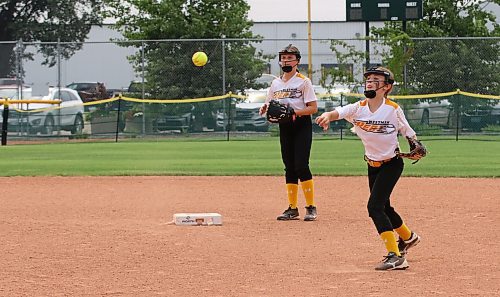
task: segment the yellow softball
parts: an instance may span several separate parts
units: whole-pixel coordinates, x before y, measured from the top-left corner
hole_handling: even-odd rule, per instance
[[[199,67],[203,66],[207,63],[208,59],[207,55],[204,52],[200,51],[193,54],[192,59],[193,64]]]

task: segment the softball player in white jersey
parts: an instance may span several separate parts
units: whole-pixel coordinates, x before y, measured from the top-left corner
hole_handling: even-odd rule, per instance
[[[296,70],[301,58],[300,51],[294,46],[290,44],[286,48],[279,52],[279,57],[280,65],[283,71],[283,75],[273,81],[268,93],[266,102],[260,109],[261,116],[267,111],[268,103],[271,99],[276,100],[284,104],[289,104],[294,109],[296,117],[293,122],[281,124],[279,125],[280,133],[280,142],[282,159],[285,166],[285,175],[287,195],[289,202],[289,207],[276,219],[285,221],[292,220],[296,220],[299,218],[298,203],[298,187],[299,179],[306,201],[306,214],[303,221],[314,221],[317,217],[317,212],[314,197],[314,187],[312,174],[309,167],[309,161],[312,142],[312,122],[311,115],[317,112],[316,96],[310,80]]]
[[[416,133],[409,125],[400,106],[386,97],[392,89],[395,77],[391,71],[383,67],[369,68],[364,74],[365,80],[365,99],[342,107],[338,107],[333,111],[324,113],[316,119],[316,123],[326,130],[329,126],[330,121],[345,119],[353,124],[355,132],[361,139],[365,149],[365,159],[368,165],[368,174],[370,193],[368,204],[368,212],[373,221],[380,236],[385,244],[388,254],[384,259],[375,269],[384,270],[405,269],[409,266],[405,256],[408,249],[419,243],[420,237],[408,228],[400,216],[391,205],[390,196],[404,168],[403,160],[398,156],[399,151],[398,132],[407,137],[416,137]],[[397,232],[400,238],[398,243],[393,230]]]

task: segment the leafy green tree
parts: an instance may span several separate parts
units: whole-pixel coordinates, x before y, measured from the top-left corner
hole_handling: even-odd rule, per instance
[[[148,90],[155,98],[196,98],[208,96],[221,95],[224,91],[238,92],[251,86],[262,73],[265,67],[264,61],[248,39],[255,38],[251,31],[252,22],[248,18],[249,5],[243,0],[161,0],[157,1],[141,0],[118,0],[109,2],[113,17],[117,18],[116,28],[121,31],[127,40],[159,40],[131,43],[141,50],[131,58],[138,74],[141,74],[144,55],[144,70]],[[197,51],[205,51],[209,58],[209,63],[203,67],[197,68],[191,61],[191,56]],[[211,109],[220,102],[196,103],[196,109]],[[223,53],[225,57],[225,86],[223,86]],[[184,104],[178,108],[188,111],[189,105]],[[223,37],[230,40],[222,42]]]
[[[430,93],[445,92],[461,89],[471,92],[495,94],[500,93],[500,40],[491,37],[500,37],[500,28],[494,15],[482,9],[485,5],[484,1],[470,0],[430,0],[424,2],[424,16],[423,20],[408,22],[406,32],[403,32],[401,22],[387,22],[383,28],[373,28],[373,32],[376,37],[381,38],[392,49],[384,59],[384,63],[392,67],[397,75],[401,75],[405,63],[407,67],[407,84],[417,93]],[[435,39],[415,39],[419,37],[437,37]],[[491,1],[500,5],[500,0]],[[400,44],[396,40],[407,40]],[[479,37],[476,39],[468,39],[467,37]],[[413,40],[408,42],[410,36]]]
[[[330,48],[336,58],[338,66],[340,67],[336,68],[322,69],[320,84],[328,89],[333,87],[337,84],[350,84],[356,81],[354,74],[348,66],[350,62],[355,64],[357,63],[361,64],[365,59],[365,53],[356,49],[356,46],[352,45],[345,41],[339,40],[330,40]]]
[[[0,0],[0,41],[17,41],[21,39],[25,42],[52,42],[60,40],[62,42],[79,42],[84,41],[93,24],[100,24],[102,19],[103,1],[94,0]],[[0,77],[14,75],[15,43],[0,43]],[[51,45],[40,46],[40,50],[46,58],[44,63],[53,66],[56,61],[56,45]],[[81,43],[63,44],[61,48],[62,58],[67,58],[81,48]],[[30,54],[23,54],[23,58],[29,58]]]

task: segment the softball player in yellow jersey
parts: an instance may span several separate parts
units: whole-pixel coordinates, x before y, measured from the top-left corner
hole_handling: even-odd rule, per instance
[[[309,161],[312,142],[312,122],[311,115],[317,112],[317,101],[311,81],[296,70],[301,58],[300,51],[294,46],[290,44],[286,48],[279,52],[279,59],[281,67],[284,73],[281,77],[274,80],[268,92],[266,102],[260,109],[261,116],[267,111],[268,103],[272,99],[277,100],[281,103],[288,104],[294,109],[296,117],[293,122],[281,124],[279,125],[280,133],[280,142],[282,159],[285,166],[285,174],[287,194],[289,203],[289,207],[276,219],[280,220],[295,220],[299,219],[298,202],[298,187],[299,179],[306,201],[306,214],[303,221],[314,221],[317,217],[317,212],[314,197],[314,187],[312,174],[309,168]]]
[[[365,160],[367,161],[370,196],[368,202],[368,212],[373,221],[378,232],[385,244],[388,254],[381,263],[376,266],[376,270],[384,270],[405,269],[409,266],[405,256],[408,249],[419,243],[420,237],[408,228],[400,216],[391,205],[390,196],[403,171],[404,165],[403,161],[398,155],[399,151],[398,132],[405,136],[415,138],[416,134],[408,123],[400,106],[386,97],[392,89],[395,77],[391,71],[383,67],[369,68],[364,74],[365,80],[365,93],[366,99],[341,107],[337,107],[334,111],[324,113],[316,119],[316,123],[326,130],[329,126],[330,121],[345,119],[353,124],[355,132],[361,139],[365,149]],[[397,232],[400,238],[398,243],[393,230]]]

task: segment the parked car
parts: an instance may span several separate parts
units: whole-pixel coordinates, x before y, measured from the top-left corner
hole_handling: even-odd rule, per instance
[[[14,86],[18,84],[18,80],[15,78],[0,78],[0,86]]]
[[[263,132],[268,131],[269,125],[265,117],[264,117],[259,114],[259,110],[263,103],[240,103],[236,105],[236,112],[234,122],[236,130],[247,131],[258,131]]]
[[[491,125],[500,125],[500,101],[499,103],[495,105],[491,111]]]
[[[245,90],[245,95],[249,96],[248,97],[245,101],[245,102],[250,103],[261,103],[265,102],[269,88],[266,88],[262,89],[249,89]]]
[[[24,99],[31,98],[32,96],[32,88],[27,86],[25,86],[21,89],[14,85],[0,85],[0,99],[6,98],[9,99],[20,99],[18,98]]]
[[[263,85],[266,87],[270,87],[273,81],[273,80],[277,78],[278,77],[272,74],[267,74],[265,73],[260,76],[260,77],[255,80],[256,83]]]
[[[30,133],[34,133],[41,132],[42,134],[51,135],[59,129],[69,131],[73,134],[81,134],[84,127],[84,122],[83,118],[84,108],[82,100],[76,91],[68,88],[49,88],[48,95],[41,97],[34,97],[29,99],[54,100],[61,100],[60,104],[56,105],[48,103],[19,103],[10,105],[9,120],[9,131],[26,131]]]
[[[265,101],[267,96],[267,93],[272,82],[277,77],[271,74],[263,74],[255,80],[256,84],[263,86],[263,88],[257,89],[250,88],[243,91],[240,95],[247,95],[247,99],[242,102],[236,103],[232,108],[231,124],[236,130],[245,131],[267,131],[269,125],[265,118],[259,115],[259,109]],[[220,110],[216,113],[215,131],[221,131],[226,130],[226,125],[228,125],[227,112],[228,111]]]
[[[265,102],[269,88],[271,85],[273,80],[278,77],[270,74],[262,74],[260,77],[255,80],[255,84],[256,83],[260,85],[264,87],[263,88],[257,89],[249,88],[251,89],[247,89],[241,94],[249,97],[244,101],[247,103],[261,103]]]
[[[172,131],[177,131],[181,133],[187,133],[191,129],[192,125],[193,117],[192,113],[186,113],[179,116],[167,115],[160,117],[152,121],[153,131],[157,132]]]
[[[438,101],[423,100],[418,103],[413,105],[405,110],[407,114],[408,120],[425,125],[433,125],[451,128],[456,127],[456,115],[451,103],[446,99]],[[479,131],[487,125],[498,125],[500,122],[500,104],[494,105],[480,105],[466,108],[462,107],[460,111],[460,126],[461,128],[473,131]]]
[[[227,111],[219,110],[216,115],[216,124],[215,131],[222,131],[226,130],[226,125],[230,124],[234,129],[240,131],[257,131],[264,132],[268,130],[269,124],[266,119],[266,118],[259,115],[259,110],[263,103],[249,103],[246,102],[242,103],[238,103],[232,107],[231,114],[231,124],[227,118]]]
[[[416,123],[426,125],[434,125],[438,126],[447,127],[450,125],[451,117],[452,110],[450,102],[446,99],[441,100],[437,101],[436,100],[426,99],[419,102],[410,106],[405,107],[405,111],[408,121],[412,123]]]
[[[73,90],[77,91],[83,102],[86,102],[111,98],[113,94],[108,93],[104,83],[98,82],[74,82],[66,86],[66,87]]]
[[[462,127],[474,131],[479,131],[485,127],[489,125],[500,125],[500,103],[498,103],[494,105],[485,105],[477,106],[463,110],[461,118],[462,120]],[[498,101],[497,99],[493,104]]]
[[[22,89],[17,87],[16,85],[0,85],[0,99],[20,100],[32,98],[32,88],[27,86],[23,87]],[[15,104],[10,104],[9,107],[10,115],[8,125],[10,131],[15,131],[15,129],[19,128],[24,124],[14,119],[18,118],[16,115],[17,113],[15,109],[21,105]],[[4,105],[0,103],[0,128],[3,124],[3,115]]]

